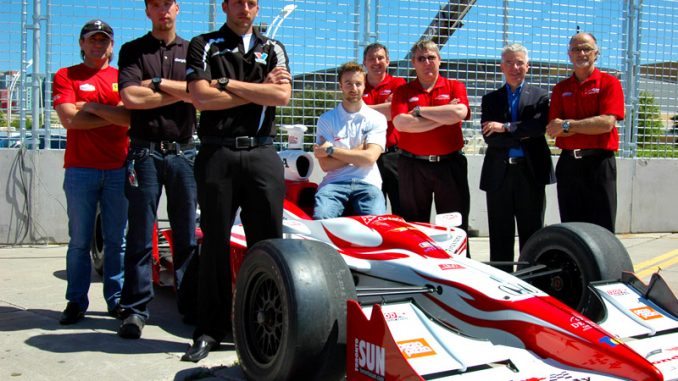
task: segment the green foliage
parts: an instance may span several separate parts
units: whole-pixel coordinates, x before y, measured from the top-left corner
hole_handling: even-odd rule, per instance
[[[672,128],[672,129],[674,132],[678,132],[678,113],[671,118],[671,119],[673,123]]]
[[[638,126],[638,145],[642,148],[649,148],[648,146],[658,143],[663,134],[662,130],[664,126],[661,119],[660,107],[657,103],[653,94],[647,91],[641,91],[639,101]]]
[[[9,127],[13,127],[18,131],[20,127],[20,122],[19,115],[13,112],[12,115],[12,119]],[[7,127],[7,122],[6,113],[4,112],[0,112],[0,127]],[[26,116],[26,129],[29,130],[32,128],[32,119],[30,116]]]
[[[326,111],[336,106],[338,97],[336,92],[315,90],[310,88],[304,88],[306,89],[293,91],[290,103],[286,106],[276,108],[276,126],[291,124],[302,124],[308,128],[305,134],[304,143],[311,144],[314,142],[315,128],[319,116]]]

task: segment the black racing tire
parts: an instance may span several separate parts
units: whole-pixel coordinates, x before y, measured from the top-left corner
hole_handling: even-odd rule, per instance
[[[633,271],[633,264],[623,244],[608,229],[589,223],[573,222],[547,226],[534,234],[528,241],[520,254],[519,261],[530,263],[520,268],[538,264],[546,265],[548,270],[561,269],[557,273],[528,279],[528,282],[574,309],[589,317],[600,316],[602,306],[594,294],[588,287],[591,282],[620,279],[623,271]]]
[[[346,301],[357,297],[351,274],[341,255],[324,243],[316,241],[281,239],[261,241],[249,250],[237,275],[233,307],[234,341],[241,366],[248,379],[257,381],[292,380],[343,380],[345,376],[346,342]]]
[[[100,208],[98,205],[97,207],[91,243],[91,250],[92,266],[96,272],[99,276],[103,276],[104,258],[104,240],[103,235],[101,213]]]

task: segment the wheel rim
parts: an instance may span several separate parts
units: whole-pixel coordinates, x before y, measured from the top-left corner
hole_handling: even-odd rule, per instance
[[[542,253],[536,259],[535,263],[546,265],[549,270],[559,270],[558,272],[534,278],[532,284],[574,309],[578,309],[583,301],[586,283],[579,264],[574,257],[565,251],[553,250]]]
[[[262,364],[267,364],[273,361],[279,350],[282,341],[283,333],[283,311],[280,291],[272,278],[266,275],[260,275],[257,279],[253,281],[250,290],[246,308],[247,314],[245,318],[247,334],[246,336],[247,346],[252,355],[255,360]]]

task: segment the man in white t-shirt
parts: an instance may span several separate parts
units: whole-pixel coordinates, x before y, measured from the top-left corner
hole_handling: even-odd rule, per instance
[[[314,154],[323,170],[326,174],[318,189],[315,198],[314,219],[322,219],[338,217],[342,215],[347,207],[356,215],[378,215],[386,213],[385,202],[381,187],[381,178],[376,162],[383,151],[386,143],[387,120],[383,115],[363,103],[362,97],[365,86],[365,72],[362,66],[351,62],[341,66],[338,73],[339,82],[342,93],[342,101],[337,107],[321,115],[318,121]]]

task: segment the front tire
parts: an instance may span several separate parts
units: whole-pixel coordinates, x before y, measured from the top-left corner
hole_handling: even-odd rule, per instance
[[[527,281],[576,310],[588,316],[598,316],[602,307],[588,287],[591,282],[620,279],[623,271],[633,272],[632,262],[623,244],[607,229],[590,223],[573,222],[547,226],[534,234],[527,242],[519,257],[519,262],[527,262],[531,265],[546,265],[548,270],[557,270],[554,273],[530,279]]]
[[[234,340],[241,366],[248,379],[259,381],[288,380],[338,380],[344,378],[346,351],[346,300],[357,298],[350,271],[341,256],[326,244],[316,241],[275,239],[260,242],[249,250],[239,271],[237,277],[233,308]]]

